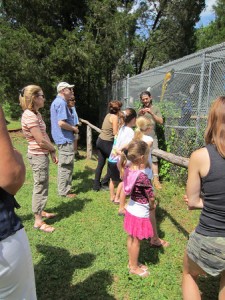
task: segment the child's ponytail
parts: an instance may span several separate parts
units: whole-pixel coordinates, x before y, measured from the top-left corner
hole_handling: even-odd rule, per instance
[[[145,118],[147,117],[140,116],[142,117],[138,117],[136,121],[136,128],[134,136],[134,140],[137,141],[142,140],[143,136],[147,129],[151,127],[153,124],[152,120],[150,119]]]
[[[125,149],[121,152],[120,159],[118,165],[118,166],[120,173],[120,177],[122,180],[124,173],[125,168],[127,161],[127,150]]]
[[[133,140],[135,141],[142,140],[143,134],[143,133],[139,127],[138,126],[135,130],[134,136]]]

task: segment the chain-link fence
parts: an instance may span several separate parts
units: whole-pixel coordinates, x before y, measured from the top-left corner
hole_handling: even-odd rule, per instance
[[[139,96],[142,91],[149,90],[153,97],[153,104],[159,106],[164,116],[165,120],[164,126],[165,138],[169,151],[177,155],[188,157],[193,150],[204,145],[204,140],[203,136],[206,125],[208,110],[213,100],[220,95],[224,95],[225,85],[225,43],[224,43],[199,51],[193,54],[158,67],[144,72],[136,76],[129,77],[114,84],[107,96],[107,99],[118,99],[124,102],[124,107],[139,107]]]

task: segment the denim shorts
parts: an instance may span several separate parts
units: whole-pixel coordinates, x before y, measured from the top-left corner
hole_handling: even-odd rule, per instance
[[[193,231],[190,235],[187,247],[187,253],[188,257],[192,260],[208,274],[215,276],[219,275],[223,271],[225,270],[225,237],[214,237],[204,236]]]

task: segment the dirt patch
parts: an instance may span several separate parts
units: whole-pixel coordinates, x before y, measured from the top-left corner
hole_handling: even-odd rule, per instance
[[[17,130],[10,130],[8,131],[11,138],[24,138],[24,136],[21,129]]]

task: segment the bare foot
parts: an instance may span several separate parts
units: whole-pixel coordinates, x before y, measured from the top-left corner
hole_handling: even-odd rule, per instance
[[[165,248],[169,246],[170,244],[170,243],[162,239],[159,238],[156,240],[151,239],[150,244],[151,247],[165,247]]]
[[[135,275],[139,276],[143,278],[148,277],[150,275],[149,271],[141,269],[142,268],[136,267],[138,268],[131,268],[129,269],[129,273]]]

